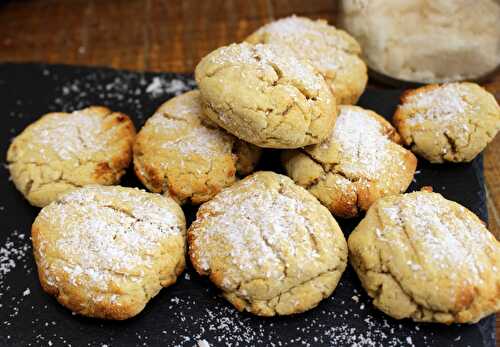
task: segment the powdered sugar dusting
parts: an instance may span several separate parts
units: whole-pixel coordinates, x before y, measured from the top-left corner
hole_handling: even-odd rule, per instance
[[[58,235],[53,239],[42,239],[39,249],[41,265],[49,283],[55,285],[62,280],[53,269],[62,269],[71,283],[76,286],[86,286],[91,290],[97,289],[104,292],[109,290],[108,285],[117,274],[126,274],[133,277],[137,276],[139,282],[144,273],[144,269],[152,269],[154,258],[151,257],[162,243],[171,236],[180,235],[182,230],[180,222],[170,209],[157,203],[153,203],[149,194],[135,189],[116,189],[109,187],[89,186],[66,195],[63,199],[44,208],[39,215],[37,222],[50,225],[51,230]],[[55,259],[51,259],[48,254],[61,254]],[[114,206],[113,201],[120,201],[120,207]],[[95,296],[96,302],[104,298]]]
[[[328,146],[333,142],[338,144],[341,157],[342,170],[346,173],[360,175],[370,178],[376,178],[387,161],[389,154],[386,148],[390,141],[383,131],[381,124],[376,120],[368,115],[364,110],[353,107],[341,107],[340,112],[335,124],[330,140],[323,145]]]
[[[33,125],[30,129],[31,136],[30,140],[27,144],[28,151],[34,151],[38,152],[43,156],[55,153],[61,160],[68,160],[85,156],[89,157],[93,154],[106,149],[106,145],[113,133],[113,130],[103,131],[103,115],[85,110],[73,112],[69,114],[53,114],[46,116],[38,123]]]
[[[451,83],[426,91],[420,92],[415,95],[411,95],[405,103],[400,108],[413,112],[412,116],[408,120],[408,124],[414,126],[429,121],[434,123],[445,124],[458,119],[467,112],[471,110],[471,106],[463,99],[471,95],[460,83]]]
[[[412,261],[407,262],[408,267],[415,272],[421,271],[424,277],[427,269],[436,268],[444,270],[442,274],[454,281],[463,279],[472,284],[477,285],[482,282],[482,272],[486,270],[483,266],[490,261],[486,254],[500,254],[500,248],[487,228],[472,216],[462,207],[456,208],[438,194],[417,192],[403,196],[396,205],[386,206],[382,208],[383,213],[393,221],[398,228],[404,227],[409,238],[416,248],[407,250],[411,253],[418,249],[418,253],[426,256],[415,255],[420,262],[419,264]],[[388,226],[377,234],[380,240],[391,242],[396,242],[395,247],[404,248],[409,248],[400,242],[398,238],[387,238],[388,233],[392,232],[392,227]],[[488,270],[497,271],[494,267]]]
[[[258,44],[254,46],[246,43],[233,44],[219,49],[211,55],[210,61],[215,64],[223,65],[230,64],[243,64],[253,66],[276,75],[276,79],[283,79],[294,85],[304,93],[309,96],[316,96],[324,85],[324,81],[322,77],[318,75],[312,66],[307,62],[298,58],[292,51],[285,47],[279,45],[269,44]],[[287,51],[285,55],[284,50]]]
[[[191,159],[190,155],[194,155],[205,156],[208,160],[210,156],[231,154],[232,146],[234,141],[233,137],[217,126],[209,127],[204,123],[203,114],[199,100],[199,92],[191,92],[171,100],[147,121],[145,128],[154,132],[156,140],[161,138],[161,148],[167,150],[174,150],[187,159]]]
[[[196,234],[195,245],[197,261],[205,271],[209,270],[214,262],[226,253],[230,256],[231,267],[227,269],[226,278],[239,279],[242,275],[246,279],[262,277],[279,280],[285,277],[286,270],[283,263],[283,256],[293,257],[299,266],[314,262],[319,255],[308,235],[308,230],[318,235],[329,231],[317,221],[305,218],[303,214],[312,208],[290,193],[277,193],[276,188],[270,188],[257,177],[253,176],[241,183],[236,193],[229,189],[222,192],[215,199],[208,202],[204,207],[210,209],[210,217],[206,219],[202,229],[193,229]],[[232,287],[236,283],[226,283],[227,287]]]
[[[230,153],[231,151],[233,141],[229,135],[218,129],[212,129],[200,126],[191,130],[188,134],[173,141],[165,142],[162,147],[169,149],[174,149],[183,155],[198,154],[198,155],[207,156],[217,154]]]

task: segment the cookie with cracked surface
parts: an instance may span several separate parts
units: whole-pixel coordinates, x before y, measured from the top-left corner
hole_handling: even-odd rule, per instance
[[[134,147],[134,168],[137,176],[150,191],[167,194],[181,203],[190,202],[194,204],[199,204],[210,199],[222,189],[234,183],[238,175],[245,175],[252,172],[262,152],[259,148],[240,140],[226,132],[203,115],[200,100],[199,91],[191,91],[174,98],[164,103],[146,123],[138,133]]]
[[[343,105],[340,109],[337,120],[329,138],[321,143],[296,150],[287,150],[282,153],[282,160],[288,175],[298,184],[304,187],[315,196],[336,216],[347,218],[355,217],[362,211],[366,211],[375,200],[384,196],[404,192],[410,184],[415,172],[417,161],[414,155],[400,145],[401,140],[395,129],[382,117],[374,112],[360,107]]]
[[[366,65],[360,57],[361,48],[358,42],[349,34],[330,25],[324,20],[313,20],[304,17],[290,16],[265,25],[246,38],[247,42],[255,44],[260,43],[266,43],[283,44],[292,49],[297,56],[309,60],[324,77],[336,98],[338,104],[355,104],[365,89],[368,78]]]
[[[355,229],[348,239],[349,259],[375,306],[387,314],[397,319],[410,318],[415,321],[447,323],[473,323],[488,315],[500,311],[500,244],[476,215],[457,203],[445,199],[440,194],[428,192],[415,192],[407,194],[385,197],[376,201],[370,208],[365,217]]]
[[[287,315],[306,311],[314,307],[333,292],[346,266],[347,256],[347,247],[345,239],[337,223],[328,210],[303,188],[294,184],[288,177],[271,172],[257,172],[227,188],[199,208],[196,220],[188,230],[189,253],[193,266],[200,275],[206,275],[222,290],[223,296],[241,311],[245,310],[261,316]]]
[[[137,315],[161,289],[174,283],[185,267],[185,219],[182,210],[172,199],[133,188],[91,185],[67,193],[41,210],[32,227],[32,237],[34,253],[41,285],[48,294],[55,296],[59,303],[76,313],[86,316],[107,319],[122,320]]]
[[[195,75],[201,94],[205,114],[213,121],[226,130],[241,139],[261,147],[276,148],[295,148],[320,142],[327,136],[334,123],[336,114],[336,101],[323,77],[312,65],[296,56],[292,50],[282,45],[266,44],[251,45],[247,43],[241,43],[219,48],[203,58],[196,68]]]
[[[473,83],[462,82],[439,85],[429,85],[405,92],[401,98],[401,103],[398,107],[394,116],[394,123],[406,143],[416,153],[433,163],[454,162],[468,162],[474,159],[496,135],[500,128],[500,108],[494,96],[478,85]]]
[[[132,146],[135,136],[135,127],[127,115],[121,113],[113,112],[105,107],[93,106],[70,113],[50,113],[43,116],[23,130],[12,142],[7,153],[7,161],[12,179],[16,187],[33,206],[44,207],[64,193],[87,184],[113,185],[118,183],[132,159]]]

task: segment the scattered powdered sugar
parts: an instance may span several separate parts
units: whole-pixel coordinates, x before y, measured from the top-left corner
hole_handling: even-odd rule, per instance
[[[153,77],[152,81],[146,88],[146,93],[152,94],[155,97],[166,94],[171,94],[178,95],[192,88],[182,80],[178,79],[167,79],[159,77]]]
[[[381,124],[367,113],[367,111],[353,107],[341,107],[339,115],[337,119],[329,142],[325,142],[322,146],[328,146],[332,143],[338,143],[341,157],[340,162],[342,167],[342,171],[371,178],[376,178],[382,171],[383,166],[387,165],[387,161],[390,154],[386,146],[391,142],[384,133]]]
[[[8,274],[21,263],[24,267],[24,271],[31,271],[29,264],[26,264],[26,256],[31,250],[29,238],[27,241],[24,233],[20,233],[16,230],[14,230],[11,235],[8,236],[5,243],[0,246],[0,289],[2,289],[4,285],[4,281]],[[2,296],[3,290],[0,290],[0,299]]]
[[[109,187],[90,186],[65,196],[59,203],[50,205],[42,210],[39,217],[43,223],[48,223],[56,236],[52,239],[45,239],[41,241],[38,251],[41,255],[40,261],[50,284],[57,285],[60,278],[53,273],[52,267],[55,266],[64,271],[73,285],[86,286],[104,291],[108,290],[108,283],[116,273],[125,273],[139,281],[144,275],[144,271],[153,270],[154,255],[159,246],[171,236],[181,235],[180,221],[169,208],[153,202],[149,194],[138,190],[130,189],[116,189]],[[49,253],[63,255],[57,259],[45,258]],[[115,206],[112,201],[120,201],[120,207]],[[105,298],[96,296],[95,301]],[[112,302],[117,299],[110,296]]]
[[[171,339],[168,345],[177,346],[198,346],[200,341],[205,341],[210,345],[222,345],[238,347],[251,346],[351,346],[355,347],[378,346],[396,347],[413,344],[416,337],[423,346],[432,345],[432,334],[422,337],[416,335],[418,330],[404,327],[406,333],[402,335],[403,325],[379,314],[373,315],[373,310],[357,311],[357,304],[348,303],[333,296],[325,300],[332,305],[346,307],[341,310],[330,310],[320,307],[316,308],[318,316],[297,315],[291,320],[281,321],[277,319],[266,320],[242,314],[216,297],[211,298],[213,305],[200,307],[198,299],[187,294],[170,299],[173,304],[169,306],[170,318],[182,324],[176,324],[174,330],[162,331],[166,338]],[[353,319],[360,323],[355,325],[348,323]],[[176,306],[184,307],[184,310],[175,310]],[[416,327],[415,323],[409,323]]]
[[[404,110],[414,112],[412,116],[408,120],[408,124],[413,126],[429,121],[441,124],[446,124],[455,120],[471,109],[471,107],[464,99],[471,95],[464,86],[458,83],[451,83],[426,91],[420,92],[417,94],[409,96],[407,101],[400,107]]]

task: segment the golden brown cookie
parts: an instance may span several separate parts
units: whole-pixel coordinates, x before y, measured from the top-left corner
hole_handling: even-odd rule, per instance
[[[182,210],[172,199],[132,188],[99,186],[95,185],[78,189],[64,195],[41,210],[32,227],[33,248],[40,281],[44,290],[73,312],[91,317],[122,320],[137,315],[162,288],[173,284],[185,265],[185,220]]]
[[[340,111],[334,127],[328,139],[317,145],[310,146],[297,150],[288,150],[283,152],[282,160],[288,175],[298,184],[305,188],[320,200],[334,215],[346,218],[355,217],[362,211],[366,210],[377,199],[384,196],[404,192],[412,181],[416,167],[417,161],[414,155],[400,145],[401,140],[394,128],[382,117],[372,111],[355,106],[340,106]]]
[[[271,172],[257,172],[227,188],[199,208],[196,220],[188,230],[189,256],[194,267],[199,274],[208,276],[222,291],[225,298],[241,311],[245,310],[260,316],[287,315],[309,310],[333,292],[346,266],[347,248],[344,237],[338,225],[327,209],[305,190],[292,182],[288,177]]]
[[[408,91],[403,96],[394,116],[394,122],[405,143],[416,153],[433,163],[454,162],[468,162],[474,159],[487,145],[495,136],[500,129],[500,108],[494,96],[476,84],[464,82],[439,85],[430,85]]]
[[[366,65],[360,57],[361,49],[357,41],[345,31],[336,29],[324,20],[313,20],[303,17],[298,17],[294,15],[267,24],[260,28],[245,40],[251,44],[263,43],[280,44],[285,45],[301,58],[307,60],[322,74],[336,98],[338,104],[355,104],[366,87],[368,78]]]
[[[259,159],[261,150],[254,146],[240,140],[229,134],[204,116],[201,109],[199,91],[191,91],[174,98],[164,103],[146,123],[139,132],[134,146],[134,166],[136,174],[145,186],[151,191],[159,193],[164,192],[181,203],[190,202],[194,204],[199,204],[210,199],[223,188],[228,186],[235,182],[237,173],[241,175],[245,175],[251,172]]]
[[[132,146],[135,136],[135,129],[131,120],[125,114],[114,112],[104,107],[94,106],[70,113],[50,113],[43,116],[23,130],[13,141],[9,148],[7,155],[7,160],[12,179],[17,188],[33,206],[42,207],[57,199],[60,195],[78,187],[89,184],[113,185],[118,183],[132,159]]]
[[[195,74],[200,90],[205,114],[213,121],[237,137],[261,147],[278,148],[296,148],[306,145],[317,143],[326,138],[334,123],[336,114],[336,101],[323,77],[310,63],[302,60],[290,49],[281,45],[261,44],[253,45],[242,43],[219,48],[203,58],[196,68]]]
[[[500,244],[473,213],[455,202],[447,200],[439,194],[428,192],[416,192],[407,194],[390,196],[379,199],[371,206],[366,215],[350,236],[348,241],[350,261],[357,273],[363,286],[372,298],[375,306],[387,314],[397,319],[410,318],[415,321],[447,323],[473,323],[488,315],[500,311]]]

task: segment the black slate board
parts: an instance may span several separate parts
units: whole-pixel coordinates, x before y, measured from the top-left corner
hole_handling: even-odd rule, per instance
[[[3,165],[0,171],[1,192],[0,201],[0,345],[7,346],[39,345],[106,346],[140,345],[149,346],[194,346],[198,340],[205,340],[212,345],[248,346],[253,345],[318,345],[395,346],[406,345],[429,346],[495,346],[495,317],[491,316],[474,325],[452,325],[416,324],[408,320],[396,321],[374,309],[352,269],[348,267],[333,295],[311,311],[292,317],[264,319],[237,312],[217,294],[217,290],[207,280],[199,278],[190,268],[182,275],[178,283],[164,290],[148,304],[145,310],[135,318],[122,322],[110,322],[74,316],[41,290],[31,252],[30,226],[38,210],[27,203],[9,180],[9,173]],[[136,73],[107,69],[85,68],[55,65],[21,64],[0,64],[0,105],[1,119],[0,134],[2,162],[12,137],[41,115],[50,111],[69,111],[93,104],[100,104],[131,115],[139,128],[160,104],[175,94],[194,87],[191,76],[170,74]],[[487,220],[481,156],[471,164],[434,166],[420,159],[416,180],[409,189],[416,190],[425,185],[432,185],[437,192],[468,207],[483,220]],[[359,102],[360,105],[374,110],[385,116],[391,115],[398,101],[399,91],[385,91],[368,89]],[[281,172],[275,151],[267,151],[260,165],[261,169],[273,169]],[[347,236],[359,219],[339,222]],[[123,181],[123,185],[141,186],[130,171]],[[188,219],[192,220],[195,208],[185,208]]]

